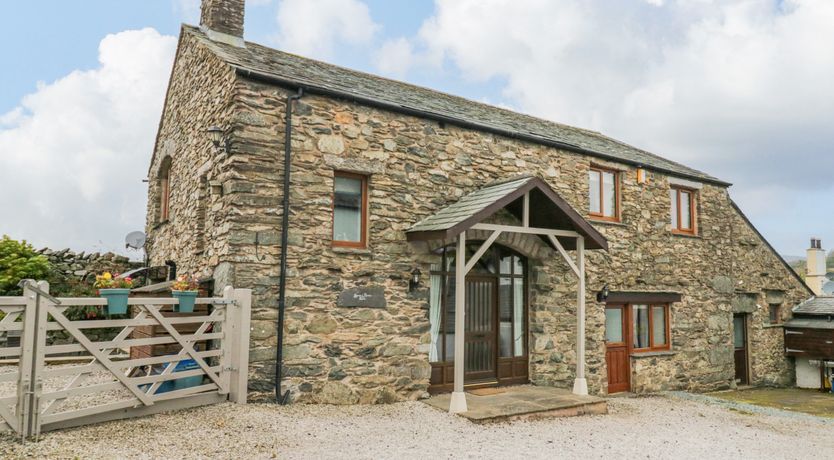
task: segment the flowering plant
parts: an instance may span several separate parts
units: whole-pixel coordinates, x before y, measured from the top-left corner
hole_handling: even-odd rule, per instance
[[[197,291],[199,287],[198,281],[194,278],[189,277],[185,275],[179,277],[173,282],[171,288],[175,291]]]
[[[96,280],[93,286],[99,289],[129,289],[133,287],[133,281],[131,277],[119,278],[117,273],[114,277],[109,271],[96,276]]]

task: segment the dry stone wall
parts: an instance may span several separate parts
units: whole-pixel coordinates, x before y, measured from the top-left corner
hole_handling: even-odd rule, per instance
[[[805,291],[733,207],[725,188],[704,183],[698,194],[698,236],[674,236],[669,229],[669,178],[649,171],[647,183],[637,183],[633,167],[542,146],[309,94],[295,105],[288,266],[284,383],[296,401],[345,404],[387,402],[425,397],[430,376],[427,281],[415,292],[408,292],[409,273],[417,267],[425,274],[436,259],[427,244],[407,243],[405,229],[484,184],[519,174],[534,174],[544,179],[581,214],[587,214],[588,168],[593,164],[621,170],[622,223],[593,222],[609,241],[610,251],[589,251],[587,266],[587,377],[591,393],[606,393],[604,305],[596,302],[595,292],[607,283],[613,291],[673,291],[682,294],[682,301],[671,306],[672,350],[632,357],[632,386],[638,392],[677,389],[702,391],[733,387],[732,314],[740,291],[763,294],[772,290],[785,292],[785,312]],[[195,70],[175,70],[160,139],[163,144],[173,138],[176,154],[190,158],[174,171],[184,179],[175,188],[172,221],[161,227],[150,226],[153,261],[174,260],[186,271],[212,271],[217,279],[254,290],[250,378],[250,389],[270,393],[274,383],[281,204],[284,103],[290,91],[243,79],[233,80],[201,50],[181,47],[178,64]],[[504,236],[500,241],[530,257],[529,327],[530,373],[532,383],[570,388],[576,365],[575,341],[576,281],[566,264],[547,249],[522,236]],[[332,190],[334,169],[369,174],[369,234],[367,250],[331,247]],[[764,328],[761,312],[751,314],[752,375],[755,382],[782,383],[791,379],[788,362],[781,354],[779,332]],[[220,117],[231,126],[232,153],[221,161],[209,160],[198,134],[180,140],[183,119]],[[206,252],[198,257],[189,242],[198,203],[194,198],[195,171],[210,171],[221,186],[222,196],[210,200]],[[353,289],[383,291],[385,303],[371,306],[339,305],[340,293]],[[199,90],[223,92],[211,99],[188,94],[196,88],[194,81],[179,81],[178,73],[204,77]]]
[[[103,253],[96,253],[75,252],[69,249],[55,250],[44,248],[37,252],[47,257],[55,278],[65,280],[86,281],[94,280],[95,275],[108,271],[112,273],[122,273],[143,266],[142,262],[131,262],[128,257],[117,255],[111,252]]]

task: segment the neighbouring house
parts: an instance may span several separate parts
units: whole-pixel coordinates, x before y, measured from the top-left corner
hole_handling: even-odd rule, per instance
[[[834,373],[834,297],[825,292],[824,287],[829,281],[827,277],[826,255],[822,248],[821,240],[812,237],[810,247],[807,251],[806,266],[806,282],[814,293],[813,297],[801,303],[792,309],[792,318],[784,324],[785,344],[785,354],[794,358],[796,381],[796,386],[802,388],[831,389],[831,378]]]
[[[203,0],[200,27],[183,25],[150,168],[147,225],[149,258],[154,266],[172,260],[181,272],[212,277],[219,288],[228,284],[254,289],[250,389],[269,393],[279,384],[295,402],[376,403],[420,398],[429,393],[453,390],[455,404],[464,403],[462,388],[530,383],[598,394],[668,390],[708,391],[748,384],[792,385],[795,368],[785,353],[781,323],[790,318],[790,308],[811,295],[805,284],[761,236],[729,197],[727,182],[595,132],[551,122],[427,89],[289,54],[243,40],[243,0]]]

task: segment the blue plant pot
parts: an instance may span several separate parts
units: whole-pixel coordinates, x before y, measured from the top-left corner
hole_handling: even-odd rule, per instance
[[[198,291],[181,291],[174,290],[172,293],[173,297],[179,299],[179,304],[174,306],[174,311],[188,313],[193,312],[196,298],[198,294]]]
[[[100,289],[99,292],[100,296],[107,299],[107,311],[109,315],[127,314],[128,300],[130,289],[126,288],[112,288],[110,289]]]

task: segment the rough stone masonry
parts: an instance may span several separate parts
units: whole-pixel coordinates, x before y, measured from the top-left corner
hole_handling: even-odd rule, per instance
[[[425,274],[438,259],[425,244],[407,243],[404,230],[462,196],[490,182],[525,173],[539,176],[588,219],[588,169],[594,164],[621,172],[621,222],[591,221],[609,241],[610,251],[592,251],[587,260],[587,378],[592,394],[605,394],[607,384],[604,333],[604,305],[593,296],[605,283],[617,291],[680,292],[682,300],[671,305],[671,351],[631,356],[631,390],[638,392],[679,389],[701,391],[734,387],[732,313],[749,313],[751,377],[753,384],[788,384],[794,376],[782,350],[782,329],[768,322],[768,303],[778,302],[785,318],[790,307],[808,296],[808,291],[732,203],[726,186],[704,182],[697,194],[698,235],[673,235],[669,222],[669,175],[649,169],[646,183],[638,183],[635,165],[591,156],[332,97],[305,94],[294,108],[292,138],[292,174],[285,337],[285,383],[295,401],[344,404],[388,402],[425,397],[430,382],[428,285],[409,293],[408,274],[417,267]],[[182,32],[149,175],[147,232],[152,265],[174,259],[183,273],[213,276],[219,288],[227,284],[254,289],[250,384],[252,391],[272,392],[277,339],[276,331],[285,99],[297,89],[268,84],[235,71],[228,62],[260,59],[268,63],[267,52],[251,43],[239,50],[210,41],[201,31],[186,25]],[[569,388],[575,373],[576,280],[567,266],[549,247],[523,236],[508,235],[497,241],[529,257],[529,376],[534,384]],[[331,245],[334,171],[352,171],[369,176],[368,248],[339,249]],[[384,293],[384,302],[363,307],[339,303],[340,295],[358,287]],[[166,161],[170,163],[170,218],[159,220],[160,186],[156,179]],[[212,125],[225,127],[230,151],[215,149],[205,131]]]

